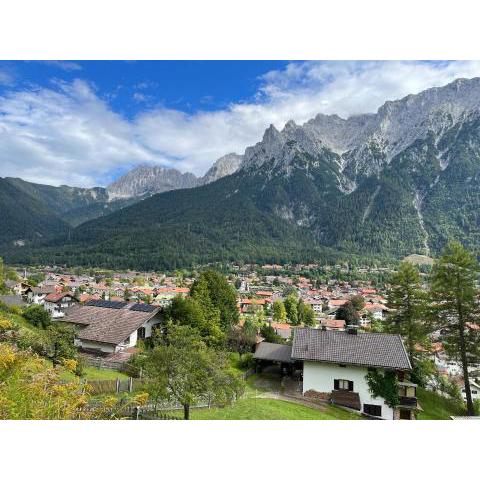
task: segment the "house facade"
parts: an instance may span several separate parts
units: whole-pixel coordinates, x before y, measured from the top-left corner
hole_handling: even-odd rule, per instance
[[[57,289],[53,286],[47,285],[49,286],[33,287],[29,288],[26,293],[27,297],[27,302],[35,304],[43,305],[44,302],[47,295],[57,293]]]
[[[303,362],[303,394],[307,396],[328,399],[333,403],[359,411],[368,416],[381,419],[414,419],[417,407],[416,394],[416,386],[406,378],[411,370],[409,359],[400,336],[377,333],[362,333],[353,328],[347,328],[347,331],[329,331],[307,328],[299,328],[295,330],[292,348],[292,360]],[[390,408],[382,397],[373,397],[366,379],[367,374],[374,369],[381,372],[392,371],[397,375],[399,388],[400,405]]]
[[[49,312],[53,320],[54,319],[58,319],[64,317],[67,309],[78,303],[78,300],[74,297],[72,293],[68,292],[64,292],[62,293],[56,293],[48,294],[44,299],[43,305],[45,310]]]
[[[75,345],[80,349],[105,354],[117,353],[135,347],[139,341],[151,337],[156,327],[162,322],[161,307],[140,303],[117,302],[101,300],[91,300],[80,306],[70,309],[61,321],[74,325],[76,329]]]

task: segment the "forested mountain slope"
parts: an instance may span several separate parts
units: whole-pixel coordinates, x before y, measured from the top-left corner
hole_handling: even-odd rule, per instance
[[[470,249],[479,247],[480,166],[480,79],[456,81],[444,87],[431,89],[382,106],[376,114],[363,115],[344,120],[339,117],[321,115],[301,126],[289,121],[281,132],[271,125],[259,143],[247,148],[235,173],[203,186],[158,194],[106,217],[85,223],[71,232],[35,249],[15,249],[6,256],[13,261],[34,261],[139,268],[169,268],[218,260],[275,261],[303,261],[357,257],[379,257],[398,258],[411,253],[428,254],[437,252],[450,239],[463,240]]]

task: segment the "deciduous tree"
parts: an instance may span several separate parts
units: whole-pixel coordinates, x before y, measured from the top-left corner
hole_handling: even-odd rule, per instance
[[[278,299],[274,301],[273,306],[273,321],[281,323],[285,323],[287,318],[287,314],[284,303],[279,299]]]
[[[225,353],[209,348],[195,330],[185,326],[171,326],[168,334],[153,350],[148,353],[145,372],[148,379],[165,387],[159,389],[160,396],[167,400],[178,402],[183,406],[184,414],[184,419],[188,420],[190,415],[190,406],[202,401],[222,405],[228,404],[243,392],[244,382],[236,373],[231,370]]]

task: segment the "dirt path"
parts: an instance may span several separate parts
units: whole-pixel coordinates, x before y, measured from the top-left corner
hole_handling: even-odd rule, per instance
[[[259,394],[254,398],[266,398],[271,399],[282,400],[298,404],[312,408],[321,411],[326,411],[328,403],[324,402],[320,403],[320,401],[316,402],[288,394],[271,392],[263,392]]]

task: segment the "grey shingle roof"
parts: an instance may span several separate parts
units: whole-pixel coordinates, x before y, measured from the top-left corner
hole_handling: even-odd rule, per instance
[[[265,342],[261,342],[257,347],[256,352],[255,350],[254,358],[261,360],[277,361],[287,363],[292,363],[293,361],[291,357],[292,347],[288,345],[277,344]]]
[[[62,322],[72,323],[78,325],[86,325],[83,329],[78,332],[77,336],[81,339],[117,345],[129,337],[132,333],[160,311],[159,307],[150,312],[135,311],[131,310],[132,304],[128,304],[124,308],[118,309],[106,308],[91,306],[85,306],[71,307],[68,311]]]
[[[9,306],[19,306],[21,307],[26,305],[26,302],[24,302],[21,296],[11,295],[0,295],[0,302],[5,304]]]
[[[359,332],[356,336],[342,331],[325,331],[308,328],[295,328],[292,350],[292,358],[298,360],[305,360],[334,363],[389,368],[403,370],[410,370],[411,366],[402,341],[401,337],[397,335],[378,333],[367,333]]]
[[[35,294],[45,294],[56,293],[56,290],[54,286],[52,285],[45,285],[47,286],[32,287],[32,292]]]

